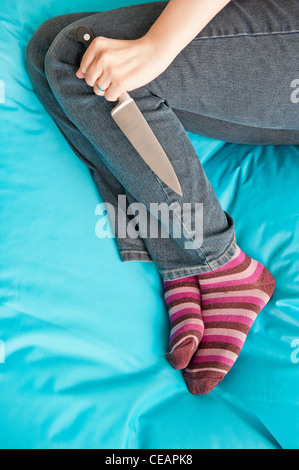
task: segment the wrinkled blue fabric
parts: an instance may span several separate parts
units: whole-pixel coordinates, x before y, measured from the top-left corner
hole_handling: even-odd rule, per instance
[[[65,0],[20,2],[3,0],[0,9],[0,80],[5,89],[5,102],[0,104],[0,221],[0,448],[11,448],[292,448],[299,448],[299,300],[298,283],[299,261],[298,190],[299,146],[257,146],[230,144],[189,134],[206,172],[223,206],[235,219],[238,243],[246,253],[266,265],[276,278],[276,289],[272,298],[254,324],[238,360],[226,378],[208,396],[194,396],[189,393],[181,373],[172,369],[165,357],[169,331],[169,321],[163,300],[161,279],[153,263],[139,262],[122,263],[113,239],[98,239],[95,234],[95,207],[101,201],[86,167],[75,156],[34,93],[24,66],[24,49],[35,29],[48,18],[68,12],[104,10],[109,6],[102,0],[73,1]],[[124,6],[131,2],[115,1],[109,8]]]

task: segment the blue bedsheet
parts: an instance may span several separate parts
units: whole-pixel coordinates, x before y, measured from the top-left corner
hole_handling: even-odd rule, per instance
[[[100,239],[95,236],[96,206],[101,201],[88,170],[71,150],[36,96],[24,67],[24,49],[35,29],[48,18],[69,12],[105,10],[135,3],[130,1],[78,0],[32,0],[28,2],[2,0],[0,8],[0,114],[1,118],[0,143],[0,448],[7,448],[291,448],[299,445],[299,232],[298,219],[299,147],[234,145],[189,134],[209,178],[223,206],[234,217],[238,243],[244,251],[265,264],[275,276],[277,285],[274,296],[254,324],[237,363],[222,383],[207,396],[194,396],[189,393],[180,371],[173,371],[165,357],[169,331],[169,321],[163,301],[161,279],[153,263],[121,263],[114,239]]]

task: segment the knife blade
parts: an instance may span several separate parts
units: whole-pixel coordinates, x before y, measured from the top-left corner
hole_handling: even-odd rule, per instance
[[[176,174],[165,152],[144,116],[131,96],[125,91],[118,99],[119,101],[116,107],[111,110],[111,116],[138,153],[141,157],[158,177],[174,191],[182,197],[182,189]],[[76,38],[78,42],[82,42],[87,48],[95,37],[93,32],[89,27],[82,25],[76,30]]]

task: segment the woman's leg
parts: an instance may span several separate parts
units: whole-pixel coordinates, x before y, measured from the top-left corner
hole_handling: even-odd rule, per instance
[[[117,218],[120,217],[117,197],[125,195],[124,188],[108,169],[103,160],[98,158],[97,153],[86,138],[67,117],[64,113],[52,92],[45,75],[44,64],[45,56],[53,40],[61,29],[77,19],[88,15],[83,13],[81,14],[71,14],[59,16],[47,21],[39,27],[29,42],[26,51],[26,62],[29,75],[39,97],[47,110],[51,115],[69,144],[77,155],[90,169],[100,193],[108,203],[112,206]],[[201,315],[199,285],[196,277],[180,280],[180,293],[176,290],[176,285],[165,287],[165,300],[169,310],[171,325],[169,345],[167,357],[174,368],[182,368],[186,366],[197,347],[203,335],[203,324]],[[123,260],[138,260],[147,261],[151,259],[140,236],[134,239],[127,236],[120,238],[116,227],[116,235],[120,254]],[[132,203],[137,201],[130,194],[126,194],[128,201]],[[124,211],[121,217],[127,225],[129,219]]]
[[[29,43],[26,50],[26,61],[28,72],[35,87],[38,95],[46,108],[50,113],[66,139],[79,158],[91,168],[98,187],[106,202],[110,202],[116,210],[117,206],[116,196],[125,192],[123,187],[109,170],[99,149],[95,149],[85,135],[79,131],[76,124],[66,115],[49,86],[48,80],[45,75],[44,60],[49,48],[57,34],[68,24],[75,19],[73,15],[65,15],[61,17],[57,17],[44,23],[35,33]],[[197,278],[194,276],[181,279],[178,288],[176,283],[170,286],[171,280],[165,287],[165,300],[169,310],[171,326],[170,338],[167,356],[173,367],[178,368],[186,367],[197,347],[203,335],[203,324],[201,314],[199,288]],[[126,236],[126,240],[118,240],[121,255],[123,260],[141,259],[146,261],[151,259],[140,237],[132,239]],[[148,249],[155,252],[157,257],[162,254],[167,258],[173,252],[174,262],[182,263],[183,252],[180,259],[175,259],[177,249],[176,242],[172,239],[166,239],[160,238],[158,242],[154,239],[147,242]],[[75,43],[79,56],[76,60],[78,61],[83,53],[82,46]],[[134,196],[127,191],[126,195],[130,203],[136,202]],[[103,119],[111,118],[107,112],[103,115]],[[81,14],[86,24],[86,14]],[[181,268],[177,274],[182,278]],[[101,128],[105,131],[105,122]],[[160,220],[157,229],[161,229]],[[193,149],[194,157],[198,160],[196,155]],[[188,271],[190,267],[186,261]],[[94,101],[96,96],[91,95]],[[233,246],[229,247],[232,253]],[[195,254],[195,261],[198,262]],[[225,214],[221,211],[221,216]],[[121,134],[122,139],[125,137]]]
[[[76,41],[76,30],[81,24],[86,24],[98,35],[119,38],[136,38],[142,36],[161,13],[168,2],[153,2],[155,3],[136,5],[99,13],[77,21],[63,29],[54,40],[46,56],[45,64],[46,76],[56,98],[64,112],[97,151],[99,159],[103,159],[110,170],[130,194],[152,213],[152,204],[166,203],[174,208],[175,223],[181,222],[180,216],[186,202],[191,206],[190,219],[184,225],[184,232],[181,238],[176,238],[173,233],[174,225],[170,227],[170,238],[166,239],[143,238],[151,257],[165,280],[181,278],[210,270],[221,266],[231,259],[235,252],[236,246],[233,221],[229,215],[224,212],[205,174],[192,144],[183,126],[164,98],[157,95],[151,91],[151,86],[155,81],[130,93],[150,124],[155,134],[163,146],[179,178],[184,197],[178,196],[160,181],[140,157],[110,116],[110,112],[115,104],[95,95],[92,89],[83,81],[76,78],[75,74],[84,51],[83,46]],[[192,230],[197,221],[198,213],[196,204],[203,205],[203,242],[197,239],[197,234]],[[174,66],[172,79],[167,85],[173,88],[183,71]],[[185,249],[185,242],[193,242],[191,249]],[[161,212],[158,217],[166,224]]]
[[[263,145],[299,145],[299,130],[276,129],[248,126],[228,121],[221,120],[181,110],[174,109],[174,111],[184,126],[187,131],[194,133],[228,142],[240,144]]]
[[[45,75],[45,57],[51,44],[59,32],[68,25],[79,19],[95,14],[95,12],[88,13],[74,13],[57,16],[43,23],[35,32],[27,45],[25,57],[27,70],[32,83],[39,98],[48,112],[52,117],[65,138],[75,153],[89,168],[97,189],[105,202],[112,206],[116,219],[122,219],[125,226],[130,219],[127,214],[128,201],[132,202],[136,202],[132,196],[125,193],[124,189],[120,182],[116,179],[105,164],[103,159],[99,159],[97,153],[85,136],[78,130],[74,123],[67,118],[53,94]],[[134,239],[127,236],[119,236],[117,223],[115,226],[115,235],[120,255],[123,261],[131,260],[148,261],[152,261],[141,237],[138,237]],[[119,202],[119,196],[123,197],[121,203],[126,205],[122,208]],[[122,210],[122,214],[118,213]]]
[[[153,117],[159,119],[164,123],[163,118],[163,113],[157,113],[158,109],[163,108],[162,111],[168,111],[168,115],[166,114],[167,117],[169,117],[169,121],[172,126],[170,130],[172,129],[176,137],[178,136],[185,137],[181,131],[180,127],[177,126],[177,122],[173,120],[173,114],[175,114],[175,111],[181,111],[185,113],[192,113],[200,118],[201,114],[202,116],[200,109],[196,109],[195,103],[197,103],[196,99],[190,102],[190,96],[188,102],[188,96],[190,95],[185,95],[184,93],[176,95],[180,98],[184,95],[186,101],[183,103],[183,107],[178,103],[173,103],[177,105],[173,107],[174,113],[169,114],[171,110],[169,108],[168,101],[174,97],[166,95],[165,94],[166,98],[160,98],[159,103],[157,102],[156,108],[148,107],[148,102],[150,98],[154,105],[155,98],[159,98],[159,94],[157,93],[158,89],[152,88],[150,91],[149,86],[151,85],[161,87],[161,83],[162,78],[166,76],[165,73],[169,71],[175,64],[178,58],[181,58],[183,61],[183,65],[189,65],[189,71],[187,67],[186,75],[182,75],[176,74],[179,80],[183,82],[184,78],[188,77],[188,72],[192,72],[192,64],[190,58],[192,58],[192,53],[190,57],[182,54],[189,48],[189,52],[191,47],[198,39],[197,37],[175,60],[165,72],[159,77],[146,87],[142,87],[140,90],[135,90],[131,93],[138,103],[145,115],[147,113],[148,117],[151,118]],[[61,54],[63,47],[60,48],[60,52],[55,49],[55,40],[54,44],[51,48],[51,58],[49,54],[47,56],[48,61],[47,62],[48,78],[50,82],[52,89],[55,94],[57,98],[60,96],[63,109],[67,113],[71,116],[76,120],[76,116],[74,112],[73,105],[75,103],[70,103],[68,99],[70,95],[69,90],[70,88],[66,86],[67,84],[67,80],[72,78],[71,73],[76,69],[79,64],[80,60],[76,61],[74,66],[74,60],[72,64],[73,67],[69,67],[68,74],[66,70],[62,71],[65,72],[61,74],[62,70],[61,65],[62,63],[66,69],[71,64],[65,59],[63,57],[63,53]],[[189,261],[187,265],[188,267],[188,273],[192,274],[197,270],[201,273],[208,272],[209,268],[216,269],[217,264],[219,268],[226,266],[228,260],[234,260],[234,256],[236,252],[236,247],[234,239],[233,244],[221,254],[225,256],[219,256],[219,245],[218,248],[218,258],[211,258],[211,244],[213,249],[215,249],[215,245],[213,242],[217,240],[218,242],[222,239],[219,236],[219,230],[216,238],[211,237],[208,229],[206,225],[204,220],[204,241],[203,246],[205,246],[205,252],[201,249],[200,251],[203,256],[205,262],[200,267],[199,265],[195,266],[192,264],[193,259],[189,257],[188,258],[191,263],[190,265]],[[179,243],[172,245],[172,239],[167,241],[167,247],[169,251],[165,252],[171,254],[172,248],[174,245],[177,254],[181,253],[182,255],[181,260],[185,266],[183,269],[181,265],[179,269],[174,268],[173,261],[173,257],[170,261],[169,266],[171,266],[171,270],[164,271],[160,269],[161,273],[164,274],[166,280],[168,275],[170,279],[175,279],[184,275],[186,266],[186,260],[184,256],[186,254],[182,248]],[[117,178],[121,180],[126,180],[124,185],[128,186],[128,190],[130,193],[134,187],[135,189],[134,183],[131,178],[127,179],[122,177],[126,168],[120,164],[116,162],[114,158],[111,159],[113,156],[113,152],[109,145],[107,146],[104,145],[104,150],[108,149],[108,152],[104,152],[104,157],[111,168],[111,172],[116,172]],[[72,40],[73,46],[75,43],[75,38],[71,31],[68,28],[62,32],[57,39],[56,48],[59,42],[61,47],[64,39],[67,43],[65,33],[69,33],[68,38]],[[197,188],[201,190],[199,192],[201,197],[208,194],[213,199],[215,196],[212,191],[206,191],[209,186],[203,177],[203,182],[204,184]],[[89,130],[86,125],[87,123],[79,119],[80,123],[80,127],[81,132],[85,132],[88,136],[89,140],[93,139],[90,133],[89,135]],[[189,159],[187,154],[186,160],[191,166],[191,170],[196,169],[197,171],[195,175],[202,176],[201,172],[199,167],[193,166],[194,163],[191,157]],[[104,32],[105,28],[104,27],[107,22],[103,21],[103,28],[98,33],[96,30],[97,25],[89,24],[96,32],[96,34],[106,35],[109,36],[109,32]],[[233,223],[231,219],[228,214],[222,213],[226,215],[227,219],[226,227],[225,228],[228,235],[229,229],[233,229]],[[189,145],[189,148],[186,141],[182,137],[183,145],[179,146],[178,151],[182,150],[182,147],[184,151],[190,151],[192,156],[192,151]],[[217,204],[215,204],[214,221],[216,220],[218,223],[222,221],[221,216],[218,218],[219,214]],[[154,243],[152,246],[153,252],[156,253],[156,249],[163,246],[159,238],[159,243]],[[153,5],[153,12],[158,7],[158,3],[153,4],[141,5],[135,7],[141,7],[147,8],[151,5]],[[126,13],[125,9],[120,9],[113,11],[113,19],[117,19],[116,14],[121,10],[122,15]],[[163,187],[163,191],[162,196],[165,195],[165,193],[168,198],[168,203],[170,200],[170,196],[172,195],[167,192],[167,188]],[[139,37],[139,33],[137,36],[134,36],[134,30],[133,32],[133,36],[126,36],[127,31],[123,31],[124,36],[121,37],[125,38],[130,38]],[[162,259],[162,268],[165,264],[165,260],[163,257],[164,252],[158,250],[158,254],[160,254]],[[297,129],[289,128],[286,129],[291,131],[291,135],[296,137]],[[173,157],[173,165],[176,166],[177,164],[177,171],[179,168],[178,159],[176,165],[175,164],[176,157]],[[281,131],[280,127],[284,128],[282,125],[277,127],[270,127],[271,130],[275,130],[276,128]],[[192,174],[194,177],[194,173],[195,172],[189,172],[189,179],[194,183],[192,180]],[[191,195],[194,195],[194,189],[197,186],[192,184],[191,187],[193,191],[191,191]],[[193,239],[191,234],[189,231],[186,238]],[[73,85],[77,87],[77,84],[72,83],[71,79],[68,84],[69,85],[73,86]],[[121,21],[115,21],[121,30]],[[150,26],[151,23],[147,25],[146,30],[143,30],[143,35]],[[166,87],[166,91],[169,92],[169,83],[167,79],[168,84]],[[158,137],[159,130],[158,126],[155,132]],[[112,134],[117,130],[112,127],[111,132]],[[224,120],[218,116],[219,117],[215,118],[222,122]],[[155,116],[152,116],[151,111],[155,110]],[[170,142],[169,148],[176,153],[172,147]],[[138,19],[141,21],[142,14],[139,14]],[[135,198],[144,202],[143,197],[139,198]],[[249,123],[245,123],[243,127],[253,127],[246,125]],[[137,196],[141,195],[138,191],[139,188],[137,188]],[[57,78],[61,79],[60,83],[57,83]],[[105,103],[105,105],[108,105],[108,110],[110,110],[108,103]],[[55,52],[58,52],[59,59],[55,53]],[[204,203],[204,208],[209,205]],[[81,99],[85,95],[82,92]],[[97,137],[93,143],[97,143]],[[289,32],[285,34],[294,34],[289,31]],[[179,201],[175,200],[174,203],[179,203]],[[166,2],[160,2],[164,3],[164,7],[166,6]],[[79,24],[73,25],[77,27],[80,25]],[[111,149],[112,155],[110,156],[109,155]],[[238,124],[238,128],[243,124]],[[268,5],[270,2],[264,2]],[[65,85],[61,87],[60,85],[63,85],[63,81]],[[154,14],[153,20],[156,19]],[[139,30],[136,28],[135,33]],[[287,127],[288,125],[289,120],[287,120]],[[161,9],[157,16],[161,13]],[[89,97],[90,97],[91,93],[88,93]],[[166,200],[162,197],[162,201]],[[189,197],[188,197],[187,201],[190,201]],[[157,199],[161,201],[161,197]],[[195,201],[192,197],[191,201]],[[134,7],[126,7],[129,8],[136,8]],[[174,69],[173,72],[174,74],[176,69]],[[103,105],[102,109],[106,108]],[[85,25],[89,23],[84,22]],[[159,262],[157,262],[158,266],[159,268]],[[212,250],[213,254],[216,253]],[[106,14],[111,12],[105,12]],[[108,19],[108,25],[109,23],[109,17]],[[150,94],[147,94],[149,90]],[[167,128],[166,124],[165,126],[166,130]],[[160,137],[163,137],[162,133]],[[147,201],[151,201],[148,198]],[[219,229],[219,223],[217,228]],[[230,248],[234,249],[230,251]],[[189,270],[191,265],[191,271]],[[179,70],[179,66],[178,68],[177,72]],[[186,68],[181,68],[184,70]],[[99,103],[97,101],[97,106]],[[101,108],[98,106],[99,110]],[[270,141],[266,143],[271,143]],[[207,238],[209,243],[207,243]],[[149,15],[146,17],[149,18]],[[194,53],[194,50],[191,51]],[[157,195],[160,196],[160,193]],[[145,195],[148,197],[148,194]],[[196,254],[199,255],[199,252]],[[54,53],[54,57],[52,54]],[[211,109],[213,110],[213,106]],[[155,123],[155,119],[153,122]],[[295,133],[293,132],[295,129]],[[105,19],[102,17],[103,20]],[[120,37],[122,36],[115,36]],[[223,57],[223,50],[222,53]],[[194,69],[194,62],[193,67]],[[107,106],[106,111],[107,113]],[[145,18],[142,19],[145,20]],[[295,124],[296,127],[296,121]],[[257,124],[260,125],[260,123]],[[99,146],[100,150],[100,144]],[[161,267],[161,261],[160,264]]]
[[[250,2],[240,1],[229,4],[175,59],[165,72],[147,85],[131,92],[141,110],[150,123],[156,135],[163,145],[179,177],[185,197],[179,198],[159,181],[144,163],[109,115],[114,104],[94,95],[92,89],[73,75],[79,64],[83,46],[76,44],[75,31],[80,24],[87,24],[99,35],[121,38],[134,39],[143,35],[162,12],[168,2],[157,2],[126,7],[93,15],[83,21],[79,20],[58,34],[46,56],[46,74],[52,89],[63,110],[92,144],[115,176],[132,195],[149,209],[150,203],[171,203],[180,211],[184,202],[192,204],[203,203],[203,243],[190,250],[184,250],[186,240],[195,240],[190,228],[182,239],[156,240],[144,238],[147,248],[165,280],[169,280],[219,268],[231,259],[236,249],[232,219],[222,210],[218,200],[205,176],[195,151],[175,110],[187,112],[239,124],[249,128],[257,126],[265,129],[290,131],[294,137],[298,134],[296,106],[290,101],[290,82],[294,54],[298,54],[294,44],[297,37],[296,15],[292,16],[294,4],[288,0],[278,9],[272,0],[265,0],[262,5],[256,0]],[[194,226],[196,212],[193,206],[191,217]],[[276,98],[280,107],[274,104]]]
[[[299,120],[298,105],[293,99],[295,83],[298,78],[299,44],[299,3],[292,0],[281,1],[277,0],[236,0],[229,3],[182,52],[164,73],[153,82],[152,89],[155,93],[165,98],[188,131],[230,142],[239,143],[281,145],[299,145]],[[186,72],[179,77],[178,82],[181,90],[193,90],[192,103],[188,93],[183,92],[175,94],[166,86],[172,75],[171,66],[182,67]]]

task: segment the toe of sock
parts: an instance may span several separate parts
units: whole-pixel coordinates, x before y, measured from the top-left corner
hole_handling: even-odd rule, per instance
[[[194,339],[189,339],[180,345],[171,353],[168,351],[166,354],[167,358],[171,365],[175,370],[180,370],[186,368],[188,365],[197,348],[198,344]]]
[[[192,378],[184,376],[189,390],[191,394],[197,395],[201,394],[204,395],[210,393],[218,384],[222,379],[222,378],[217,379],[211,378]]]

